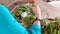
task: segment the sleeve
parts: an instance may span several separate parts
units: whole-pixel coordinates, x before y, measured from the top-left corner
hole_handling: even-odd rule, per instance
[[[8,9],[0,4],[0,34],[28,34],[27,30],[20,24],[17,22],[9,11]]]
[[[31,34],[41,34],[41,26],[40,28],[37,24],[33,24],[31,28],[28,30],[30,33]]]

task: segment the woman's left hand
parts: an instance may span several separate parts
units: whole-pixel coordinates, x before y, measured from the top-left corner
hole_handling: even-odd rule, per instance
[[[23,0],[13,0],[16,2],[21,2]]]
[[[35,2],[32,0],[13,0],[16,2]]]

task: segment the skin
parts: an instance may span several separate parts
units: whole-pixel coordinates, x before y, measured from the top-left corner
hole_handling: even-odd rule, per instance
[[[53,18],[60,17],[59,13],[60,15],[60,8],[57,8],[49,4],[48,4],[45,2],[41,0],[34,0],[35,4],[37,4],[40,8],[41,10],[48,13],[49,17],[49,18]],[[28,0],[30,1],[27,0],[23,0],[25,1],[21,0],[23,1],[17,0],[14,1],[21,2],[32,2],[32,0]],[[11,7],[10,11],[11,10],[15,7],[11,5],[15,2],[12,2],[8,7],[8,8]]]
[[[15,0],[8,5],[6,6],[8,7],[10,11],[14,8],[17,6],[13,4],[15,3],[19,3],[17,5],[21,3],[33,2],[32,0]]]
[[[10,11],[16,6],[18,5],[19,3],[20,4],[20,2],[26,3],[27,2],[35,2],[31,0],[23,0],[25,1],[21,0],[16,0],[14,1],[7,6],[8,7]],[[32,7],[33,12],[34,10],[35,16],[39,19],[41,19],[41,11],[39,7],[39,6],[36,5],[36,7]],[[40,26],[40,22],[41,21],[37,20],[33,23],[36,24],[39,26]],[[14,3],[18,2],[16,3],[18,3],[17,5],[14,5]]]
[[[39,10],[41,12],[41,10],[48,13],[49,14],[49,18],[54,18],[60,16],[59,14],[60,14],[60,9],[55,7],[54,6],[50,5],[45,2],[41,0],[34,0],[35,4],[39,6],[41,10]],[[32,2],[32,0],[24,0],[24,1],[23,0],[16,0],[10,4],[9,6],[7,6],[11,11],[15,6],[13,5],[15,2]],[[38,17],[41,17],[41,13],[36,13],[36,12],[38,12],[38,9],[34,13],[36,13],[35,15],[36,15],[36,17],[38,18]],[[34,9],[36,9],[36,7],[33,8],[33,11],[34,11]],[[36,22],[37,23],[38,21]],[[38,14],[40,14],[38,15]],[[18,3],[19,4],[19,3]],[[40,16],[39,15],[40,15]],[[40,18],[39,18],[40,19]]]
[[[35,16],[39,19],[41,19],[41,11],[38,5],[35,6],[37,7],[32,7],[32,9],[35,14]],[[38,25],[41,26],[40,22],[41,21],[37,20],[33,23]]]

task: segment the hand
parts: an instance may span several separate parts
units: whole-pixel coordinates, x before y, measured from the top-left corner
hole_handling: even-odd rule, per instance
[[[38,5],[42,4],[42,6],[45,2],[42,0],[34,0],[34,3]]]
[[[35,2],[32,0],[14,0],[17,2]]]
[[[34,12],[36,17],[39,19],[41,19],[41,11],[38,5],[35,6],[37,7],[32,7],[33,12]]]
[[[23,0],[13,0],[16,2],[21,2]]]
[[[41,19],[41,11],[38,5],[34,6],[36,7],[32,7],[32,9],[35,14],[35,16],[39,19]],[[37,20],[38,21],[36,21],[33,23],[39,25],[40,28],[41,26],[40,22],[41,24],[41,22]]]

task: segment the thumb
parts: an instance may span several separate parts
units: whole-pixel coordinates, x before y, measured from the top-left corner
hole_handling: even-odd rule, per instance
[[[34,7],[32,7],[32,10],[35,12],[40,12],[41,10],[39,6],[37,5]]]

